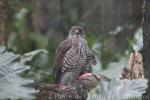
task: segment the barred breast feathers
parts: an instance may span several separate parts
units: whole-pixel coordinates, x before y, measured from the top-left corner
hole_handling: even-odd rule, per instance
[[[67,50],[69,51],[65,54],[63,62],[64,66],[62,70],[63,70],[63,72],[68,70],[71,69],[69,70],[75,69],[79,69],[77,68],[81,69],[82,67],[86,67],[86,66],[91,58],[91,52],[89,48],[85,39],[81,38],[78,39],[78,44],[77,48],[70,48],[70,50]]]

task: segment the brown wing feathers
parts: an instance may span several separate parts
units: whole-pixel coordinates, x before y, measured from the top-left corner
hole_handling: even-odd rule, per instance
[[[55,83],[59,83],[61,75],[61,70],[63,66],[62,67],[63,63],[62,65],[63,61],[63,59],[65,54],[71,47],[71,40],[69,39],[67,39],[63,41],[58,47],[56,51],[55,57],[56,56],[53,68],[53,75],[54,81]]]

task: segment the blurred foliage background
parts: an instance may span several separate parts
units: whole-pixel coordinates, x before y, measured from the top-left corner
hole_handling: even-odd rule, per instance
[[[87,34],[87,38],[90,48],[96,43],[101,45],[98,48],[101,53],[98,56],[102,63],[103,68],[107,68],[108,63],[113,61],[117,61],[124,53],[127,49],[132,51],[132,47],[130,44],[132,43],[133,37],[135,33],[139,27],[142,17],[142,10],[141,6],[142,2],[141,0],[134,1],[136,0],[93,0],[95,1],[87,0],[82,1],[80,0],[24,0],[26,1],[18,0],[8,0],[8,15],[9,13],[8,20],[9,26],[7,30],[8,34],[7,35],[7,47],[12,51],[21,54],[34,50],[39,49],[45,49],[49,52],[47,64],[41,66],[40,64],[33,63],[32,67],[34,71],[40,70],[41,69],[45,69],[43,73],[44,74],[51,72],[50,69],[52,68],[54,57],[55,51],[59,43],[67,37],[70,27],[74,25],[81,25],[85,27]],[[52,80],[46,77],[46,81],[50,81]],[[45,56],[41,56],[46,59]]]
[[[128,53],[128,54],[133,50],[133,46],[132,46],[134,39],[135,34],[137,33],[140,27],[142,18],[143,17],[142,12],[142,8],[143,0],[7,0],[0,0],[3,1],[7,1],[5,7],[8,9],[2,9],[7,11],[7,15],[6,20],[7,26],[5,30],[5,45],[6,43],[9,50],[18,54],[24,54],[24,53],[39,49],[44,49],[48,51],[48,55],[46,54],[41,54],[31,60],[33,61],[29,63],[31,66],[31,70],[27,71],[22,75],[25,77],[32,77],[36,80],[49,83],[53,82],[51,74],[52,67],[55,55],[55,51],[60,42],[66,38],[69,30],[71,26],[78,25],[84,26],[86,30],[88,43],[90,47],[96,55],[101,64],[102,69],[106,69],[110,62],[116,62]]]
[[[80,25],[85,26],[87,33],[87,38],[90,48],[96,43],[100,43],[101,47],[100,46],[101,55],[99,55],[99,58],[102,62],[103,67],[107,69],[107,64],[112,61],[117,61],[124,53],[128,49],[132,50],[132,47],[130,45],[133,39],[134,34],[139,27],[142,17],[141,11],[142,11],[141,5],[143,1],[139,0],[135,1],[136,0],[93,0],[95,1],[87,0],[82,1],[80,0],[24,0],[26,1],[18,0],[8,1],[9,9],[9,27],[7,41],[7,45],[9,49],[17,53],[23,54],[23,53],[42,48],[49,51],[48,60],[48,64],[41,67],[48,71],[52,66],[54,58],[55,51],[59,43],[67,37],[70,27],[74,25]],[[34,69],[39,68],[35,64]]]

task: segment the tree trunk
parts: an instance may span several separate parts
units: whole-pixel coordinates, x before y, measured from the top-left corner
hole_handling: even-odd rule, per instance
[[[33,8],[33,25],[35,32],[41,33],[41,34],[45,35],[50,31],[57,31],[60,24],[60,7],[59,3],[60,4],[59,0],[32,0],[34,10]],[[64,1],[62,0],[61,0],[62,2]]]
[[[144,29],[143,38],[144,42],[143,40],[144,44],[143,51],[144,64],[145,70],[145,74],[149,81],[150,79],[150,71],[149,73],[150,69],[150,0],[146,0],[145,10],[145,14]],[[148,85],[147,94],[150,95],[150,82],[148,82]]]
[[[5,45],[6,43],[6,36],[8,35],[6,35],[8,31],[8,24],[7,26],[8,20],[8,1],[6,0],[0,0],[0,45]]]
[[[65,19],[66,16],[65,9],[64,5],[65,7],[64,3],[65,4],[64,0],[59,0],[60,4],[60,29],[63,33],[65,36],[66,34],[65,33],[67,33]]]
[[[48,11],[47,6],[48,5],[44,5],[48,3],[48,1],[46,0],[42,1],[44,0],[33,0],[33,4],[35,9],[33,10],[34,14],[33,19],[33,23],[34,27],[33,25],[35,31],[42,34],[46,34],[47,30],[48,31],[46,22],[47,18],[45,16],[45,11]]]
[[[82,20],[83,12],[83,8],[82,4],[83,6],[83,1],[81,0],[76,0],[76,5],[77,9],[76,7],[77,15],[77,23],[80,24],[81,24]]]

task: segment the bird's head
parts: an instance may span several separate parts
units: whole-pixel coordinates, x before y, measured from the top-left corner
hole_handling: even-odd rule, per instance
[[[71,27],[71,28],[69,32],[69,37],[68,35],[69,38],[76,37],[78,38],[79,37],[85,38],[85,32],[83,27],[81,26],[75,26]]]

